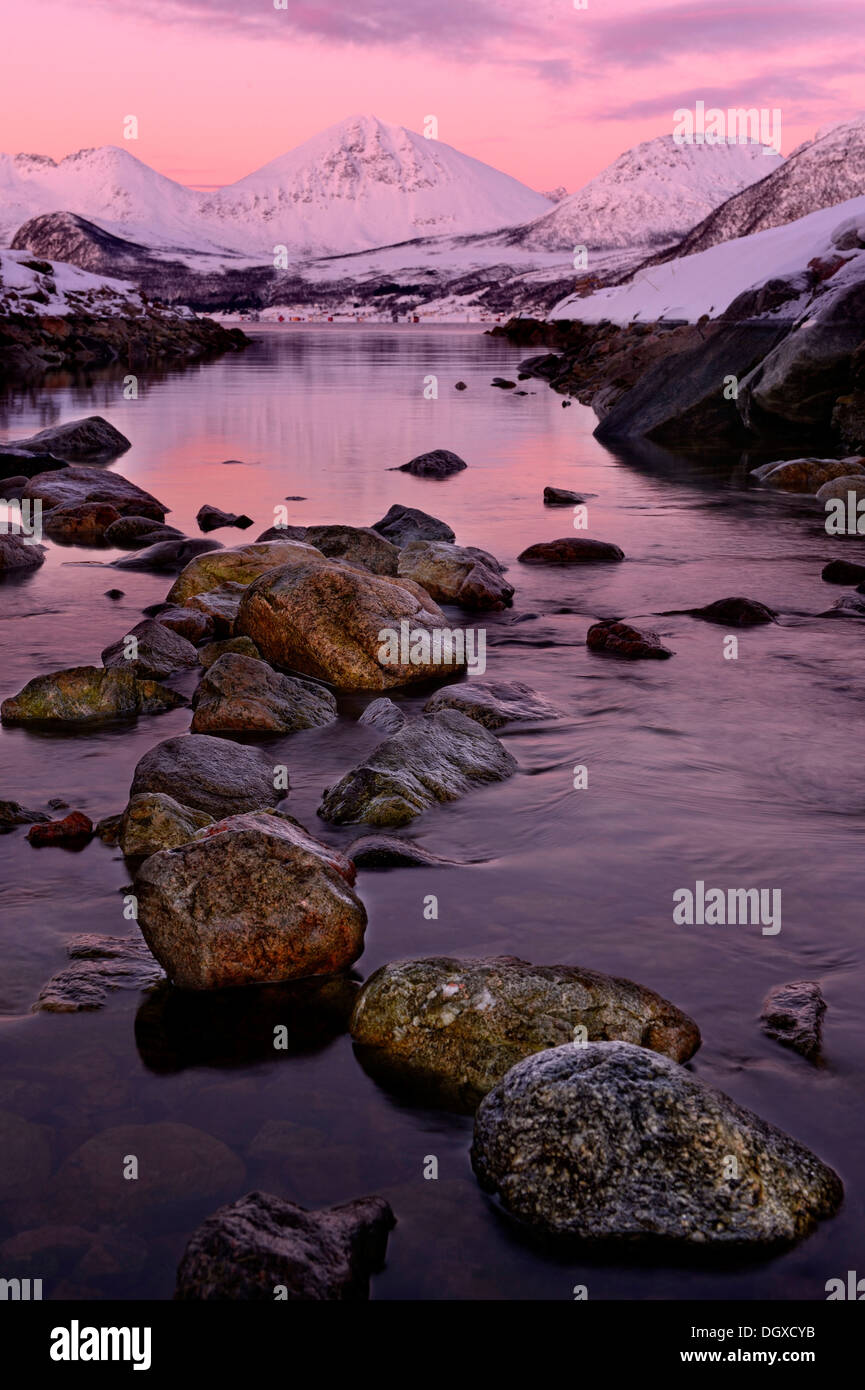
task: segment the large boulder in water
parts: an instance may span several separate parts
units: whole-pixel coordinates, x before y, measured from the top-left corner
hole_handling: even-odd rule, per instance
[[[222,548],[220,542],[203,538],[188,538],[180,536],[156,540],[134,553],[113,562],[113,567],[125,570],[172,573],[179,573],[196,557]]]
[[[176,986],[196,990],[262,984],[336,973],[349,967],[362,952],[367,911],[353,890],[355,866],[339,852],[318,842],[295,822],[270,811],[232,816],[200,832],[196,839],[173,850],[159,851],[144,862],[136,878],[140,928],[154,955]]]
[[[481,1186],[497,1194],[508,1213],[543,1232],[593,1240],[662,1241],[679,1244],[760,1247],[769,1249],[807,1234],[819,1220],[835,1214],[844,1191],[838,1175],[803,1145],[694,1076],[676,1062],[644,1048],[617,1041],[562,1046],[530,1056],[509,1071],[481,1103],[476,1116],[472,1162]]]
[[[168,602],[184,606],[193,596],[214,590],[229,582],[247,585],[269,570],[295,563],[327,563],[324,557],[313,547],[296,540],[276,540],[265,542],[255,542],[231,548],[220,548],[218,552],[200,556],[190,562],[178,577],[168,594]]]
[[[434,713],[447,708],[456,709],[490,729],[497,729],[512,721],[530,721],[554,719],[561,717],[561,712],[522,682],[488,682],[472,680],[462,684],[453,684],[436,691],[424,705],[424,713]]]
[[[276,673],[263,661],[238,654],[226,653],[207,669],[192,700],[194,712],[191,728],[194,733],[287,733],[328,724],[337,717],[336,700],[327,688],[309,681]]]
[[[396,1221],[386,1200],[375,1195],[314,1212],[267,1193],[253,1192],[213,1213],[191,1236],[178,1267],[175,1300],[257,1300],[273,1303],[276,1296],[289,1301],[358,1301],[368,1299],[370,1274],[383,1267],[388,1236]]]
[[[21,440],[9,441],[7,447],[33,454],[47,454],[65,460],[77,461],[85,459],[101,460],[116,457],[130,448],[132,444],[121,432],[100,416],[92,416],[46,428],[34,435]]]
[[[3,701],[0,712],[4,724],[53,723],[100,723],[170,710],[186,703],[184,697],[150,679],[139,679],[132,670],[113,670],[92,666],[82,666],[46,674],[32,679],[18,694]]]
[[[569,565],[602,562],[619,562],[625,559],[624,552],[614,544],[587,538],[566,537],[546,542],[535,543],[527,548],[517,557],[519,562],[529,564]]]
[[[145,619],[137,624],[126,634],[105,648],[101,655],[103,665],[108,669],[129,670],[140,677],[164,678],[179,670],[196,668],[199,664],[197,651],[191,642],[166,626],[151,619]]]
[[[46,548],[40,544],[30,542],[21,535],[10,532],[0,534],[0,575],[16,572],[23,572],[37,568],[44,563]]]
[[[421,539],[436,541],[453,542],[455,538],[453,530],[444,522],[418,509],[394,503],[382,519],[374,524],[373,529],[398,547],[403,546],[414,540]]]
[[[446,667],[443,647],[436,655],[435,634],[451,633],[445,616],[425,591],[411,581],[366,573],[337,561],[324,561],[314,551],[312,561],[270,571],[250,585],[243,597],[235,627],[236,634],[250,636],[266,661],[328,682],[343,690],[382,690],[464,669],[465,663],[453,661]],[[400,648],[403,629],[406,634],[405,653]]]
[[[198,733],[169,739],[157,745],[142,757],[135,769],[130,795],[147,792],[161,792],[188,806],[217,818],[274,806],[286,793],[274,787],[274,766],[258,750],[216,737]]]
[[[74,465],[63,469],[40,473],[31,477],[22,493],[22,499],[41,499],[44,510],[86,503],[102,503],[112,505],[119,515],[151,517],[158,522],[163,522],[168,508],[150,494],[120,475],[101,468]]]
[[[697,1025],[674,1005],[637,983],[570,966],[539,966],[508,956],[490,959],[455,959],[447,957],[400,961],[380,968],[365,982],[354,1009],[350,1030],[364,1063],[374,1074],[414,1085],[459,1105],[472,1107],[520,1060],[538,1051],[571,1042],[578,1036],[589,1042],[617,1039],[655,1050],[681,1062],[691,1057],[701,1042]]]
[[[592,625],[587,632],[586,645],[589,650],[630,660],[643,659],[668,659],[675,653],[662,645],[658,633],[638,630],[623,622],[612,620],[604,620]]]
[[[437,603],[455,603],[471,609],[484,610],[501,610],[512,605],[514,589],[502,576],[504,568],[491,554],[472,547],[459,547],[451,543],[416,540],[407,544],[399,553],[398,574],[419,583]]]
[[[466,462],[450,450],[437,449],[415,457],[394,471],[403,471],[416,476],[441,479],[468,468]]]
[[[366,823],[383,827],[403,825],[436,803],[455,800],[473,788],[509,778],[517,769],[517,762],[498,739],[484,727],[455,710],[446,710],[408,722],[402,730],[381,744],[326,793],[317,813],[325,820],[337,824]]]

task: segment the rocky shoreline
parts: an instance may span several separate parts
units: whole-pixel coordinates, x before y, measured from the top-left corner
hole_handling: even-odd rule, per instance
[[[140,936],[73,940],[70,963],[42,990],[36,1009],[71,1013],[101,1007],[114,989],[146,990],[144,1012],[198,999],[260,998],[260,991],[307,987],[341,994],[327,1003],[328,1029],[351,1034],[359,1065],[405,1100],[475,1114],[472,1161],[480,1184],[517,1223],[552,1239],[770,1251],[800,1239],[837,1211],[844,1196],[840,1178],[805,1146],[697,1078],[686,1066],[700,1046],[699,1022],[642,984],[568,964],[540,965],[513,957],[433,957],[390,962],[358,985],[349,972],[362,953],[369,915],[357,881],[359,866],[436,862],[395,833],[430,808],[522,774],[502,734],[514,723],[554,721],[560,713],[523,684],[475,680],[453,685],[467,661],[436,662],[434,640],[454,628],[438,602],[456,604],[470,617],[507,606],[515,593],[495,555],[458,544],[446,521],[397,505],[373,526],[272,527],[256,540],[229,547],[167,527],[168,505],[119,475],[91,465],[130,444],[104,421],[93,416],[5,446],[12,459],[30,459],[20,496],[44,504],[46,532],[80,544],[125,543],[138,568],[170,576],[170,589],[129,632],[107,632],[102,664],[43,673],[4,700],[0,713],[9,726],[82,731],[189,706],[190,732],[155,744],[137,761],[125,807],[109,807],[96,827],[78,811],[53,820],[46,811],[3,802],[3,826],[43,848],[104,838],[125,855]],[[179,1266],[176,1298],[362,1298],[382,1261],[395,1214],[381,1197],[312,1213],[264,1192],[235,1196],[243,1177],[232,1154],[220,1145],[212,1197],[230,1199],[194,1232]],[[321,823],[362,828],[363,839],[343,853],[291,815],[291,770],[252,738],[331,724],[341,695],[367,696],[360,758],[320,798]],[[818,1061],[823,1003],[816,984],[784,984],[765,1002],[763,1027],[776,1040]],[[586,645],[601,658],[628,661],[671,657],[656,635],[607,618],[590,627]],[[619,546],[570,538],[527,546],[520,564],[622,564]],[[777,615],[751,600],[726,599],[696,613],[710,622],[770,624]],[[417,716],[407,719],[386,692],[432,680],[440,683]],[[5,570],[42,564],[41,548],[6,535],[3,548]],[[186,1126],[164,1125],[167,1148],[193,1152],[218,1142]],[[71,1174],[94,1162],[101,1135],[68,1161],[51,1188],[58,1203]],[[412,651],[389,650],[381,632],[410,628]],[[201,675],[191,699],[163,683],[192,673]],[[409,472],[442,465],[443,450],[409,461]],[[800,468],[791,481],[810,488],[820,470]],[[139,1152],[132,1125],[120,1151]],[[448,474],[469,466],[448,454]]]

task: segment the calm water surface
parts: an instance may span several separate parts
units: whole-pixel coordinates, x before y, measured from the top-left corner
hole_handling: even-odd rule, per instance
[[[821,583],[821,564],[838,552],[859,559],[859,543],[827,539],[809,504],[747,489],[738,455],[698,466],[652,454],[617,456],[592,439],[594,415],[530,380],[522,397],[489,388],[493,374],[513,375],[524,351],[470,329],[332,327],[261,331],[246,354],[142,382],[138,400],[123,400],[121,375],[52,384],[0,398],[0,438],[97,412],[133,441],[114,467],[168,504],[171,522],[196,535],[195,514],[204,501],[254,516],[253,539],[287,497],[291,522],[373,524],[394,501],[422,508],[450,522],[460,543],[484,546],[510,566],[515,609],[481,619],[488,632],[488,678],[523,679],[563,709],[564,720],[503,734],[521,769],[513,779],[427,813],[408,832],[436,854],[483,861],[466,867],[361,871],[358,882],[370,919],[359,978],[391,959],[415,955],[516,955],[540,963],[568,962],[635,978],[696,1017],[705,1038],[692,1071],[806,1142],[843,1175],[848,1195],[842,1213],[794,1250],[769,1261],[690,1267],[641,1258],[586,1259],[538,1248],[511,1229],[477,1187],[468,1162],[471,1121],[391,1096],[359,1067],[347,1036],[326,1027],[275,1055],[255,1007],[215,1018],[168,990],[147,1008],[139,994],[116,993],[102,1013],[57,1016],[28,1012],[43,982],[66,962],[65,941],[82,930],[126,936],[121,894],[130,877],[120,853],[96,840],[81,852],[31,849],[21,829],[0,839],[0,1109],[39,1125],[31,1172],[0,1191],[0,1239],[68,1220],[69,1157],[96,1134],[118,1126],[183,1123],[224,1141],[235,1157],[230,1197],[260,1186],[312,1207],[381,1192],[399,1218],[374,1298],[565,1298],[582,1282],[592,1298],[824,1298],[824,1284],[863,1260],[862,852],[865,805],[857,730],[865,709],[865,633],[859,621],[820,617],[842,591]],[[39,572],[2,585],[2,697],[42,672],[91,661],[167,592],[170,578],[105,569],[115,552],[54,547]],[[45,1295],[169,1298],[187,1234],[218,1202],[197,1192],[195,1174],[156,1201],[120,1178],[119,1163],[98,1180],[92,1211],[69,1206],[77,1225],[110,1228],[121,1251],[72,1274],[77,1258],[55,1259]],[[40,808],[57,796],[96,819],[123,809],[134,765],[154,743],[188,730],[189,711],[180,710],[126,727],[66,735],[2,730],[3,795]],[[315,816],[321,792],[377,741],[354,723],[364,700],[343,700],[339,724],[269,743],[291,772],[291,813],[327,841],[347,846],[358,832],[325,827]],[[803,978],[820,980],[827,1000],[824,1067],[814,1068],[760,1034],[759,1004],[770,985]],[[588,534],[623,546],[626,564],[569,570],[517,566],[516,555],[529,543],[572,533],[569,510],[542,507],[545,483],[590,492]],[[782,888],[783,928],[674,926],[672,893],[700,879],[711,886]],[[590,656],[583,643],[591,621],[621,616],[659,630],[674,660],[632,665]],[[703,604],[742,593],[780,610],[779,624],[740,633],[738,661],[723,659],[724,629],[669,611]],[[456,450],[470,467],[442,483],[386,471],[435,446]],[[425,1156],[438,1156],[439,1181],[422,1179]],[[438,921],[423,919],[426,894],[439,898]],[[588,767],[588,789],[573,790],[574,765]],[[439,399],[424,399],[428,376],[438,377]],[[425,698],[397,695],[411,713]]]

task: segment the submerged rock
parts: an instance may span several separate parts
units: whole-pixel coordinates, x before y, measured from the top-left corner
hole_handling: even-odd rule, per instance
[[[0,575],[17,571],[21,572],[37,568],[44,563],[46,548],[40,544],[30,542],[20,535],[10,532],[0,533]]]
[[[136,878],[140,926],[148,945],[174,983],[184,989],[210,989],[270,983],[344,971],[362,953],[367,911],[353,890],[355,867],[343,854],[320,843],[295,822],[271,812],[256,812],[227,818],[201,832],[196,839],[173,850],[159,851],[144,862]]]
[[[383,834],[372,834],[361,837],[352,844],[347,852],[348,856],[357,867],[367,868],[435,866],[452,866],[456,862],[433,854],[418,843]]]
[[[14,800],[0,800],[0,834],[16,826],[48,821],[51,817],[47,814],[29,809]]]
[[[389,1204],[381,1197],[372,1196],[313,1212],[267,1193],[253,1192],[216,1212],[195,1231],[185,1249],[178,1270],[175,1300],[258,1300],[272,1302],[277,1298],[293,1301],[360,1301],[369,1298],[369,1276],[383,1267],[388,1236],[396,1222]]]
[[[191,728],[194,733],[241,732],[289,733],[301,729],[320,727],[333,721],[337,714],[336,702],[329,690],[310,681],[279,674],[264,662],[234,653],[225,653],[207,669],[192,700],[194,712]]]
[[[475,787],[507,779],[518,769],[514,758],[492,733],[456,710],[447,710],[410,721],[401,731],[382,743],[364,760],[327,791],[317,813],[325,820],[337,824],[367,823],[379,826],[402,826],[435,803],[453,801]]]
[[[207,533],[223,527],[235,527],[241,529],[246,529],[254,524],[252,519],[244,514],[240,515],[224,511],[212,505],[206,504],[199,509],[196,519],[201,531]]]
[[[361,1047],[364,1064],[396,1081],[413,1083],[461,1106],[474,1106],[517,1062],[536,1052],[567,1043],[618,1039],[663,1053],[676,1061],[687,1061],[700,1046],[700,1030],[688,1016],[653,991],[629,981],[570,966],[540,966],[507,956],[489,959],[455,959],[447,957],[400,961],[380,968],[364,984],[355,1006],[351,1024],[352,1039]]]
[[[379,730],[385,734],[392,734],[398,732],[406,724],[406,717],[402,710],[387,697],[382,697],[370,702],[363,712],[358,721],[360,725],[372,727]]]
[[[114,546],[143,548],[145,545],[154,544],[160,540],[182,538],[182,532],[176,528],[156,521],[150,517],[131,515],[122,515],[107,527],[104,536],[105,541]]]
[[[416,476],[432,478],[444,478],[467,468],[465,461],[449,450],[437,449],[415,457],[394,471],[404,471]]]
[[[228,583],[235,583],[247,586],[267,571],[294,563],[328,563],[315,548],[298,541],[281,539],[267,542],[255,542],[199,556],[188,563],[169,591],[168,602],[185,606],[193,596],[212,591]]]
[[[106,669],[128,670],[140,678],[162,679],[179,670],[191,669],[198,666],[198,654],[192,643],[165,625],[152,619],[145,619],[137,624],[126,634],[105,648],[100,656]]]
[[[118,670],[89,666],[82,666],[35,677],[16,695],[5,700],[0,708],[3,724],[18,724],[54,722],[71,723],[95,723],[119,719],[134,718],[141,714],[154,714],[186,704],[184,697],[152,680],[138,678],[132,670]]]
[[[100,416],[91,416],[59,425],[51,426],[27,438],[8,442],[8,448],[34,454],[48,454],[61,459],[75,461],[88,458],[103,459],[115,457],[129,449],[132,444],[121,432]]]
[[[446,686],[434,693],[424,706],[424,713],[433,713],[446,708],[456,709],[490,729],[502,728],[507,722],[558,718],[562,713],[522,682],[489,682],[471,681],[464,684]]]
[[[545,486],[543,494],[544,505],[553,506],[561,506],[584,503],[585,496],[574,491],[550,486]]]
[[[168,508],[150,494],[119,474],[99,468],[80,465],[73,465],[63,469],[48,471],[32,476],[22,494],[22,498],[41,499],[44,510],[82,504],[107,504],[113,506],[118,514],[151,517],[157,522],[163,522]]]
[[[482,1188],[496,1192],[509,1214],[547,1233],[597,1240],[666,1241],[673,1243],[772,1248],[803,1236],[839,1208],[844,1190],[837,1174],[800,1143],[699,1080],[671,1059],[625,1042],[599,1042],[582,1046],[566,1045],[535,1054],[513,1067],[481,1103],[476,1116],[472,1162]],[[735,1176],[730,1176],[730,1156],[736,1159]]]
[[[587,634],[586,645],[590,651],[608,654],[629,659],[667,659],[675,653],[664,647],[656,633],[648,631],[642,632],[625,623],[612,620],[606,620],[590,626]]]
[[[117,840],[124,855],[131,857],[146,857],[160,850],[176,848],[192,839],[199,830],[214,822],[213,816],[180,803],[167,793],[150,792],[132,795],[121,817]]]
[[[163,972],[142,939],[83,934],[70,939],[66,946],[71,963],[51,979],[41,990],[32,1010],[64,1013],[95,1010],[103,1007],[110,993],[120,989],[145,990],[164,978]]]
[[[844,585],[853,585],[865,580],[865,564],[860,564],[845,560],[834,560],[829,562],[824,566],[821,577],[825,582]]]
[[[398,574],[402,577],[414,580],[438,603],[454,603],[476,610],[501,610],[512,605],[514,588],[502,578],[503,566],[491,555],[473,547],[459,547],[451,543],[416,540],[408,543],[399,553]]]
[[[340,559],[348,563],[358,564],[375,574],[396,576],[399,554],[399,548],[372,528],[338,525],[306,527],[304,539],[327,557]]]
[[[133,554],[112,562],[113,567],[128,570],[173,573],[181,572],[196,556],[222,549],[220,542],[201,538],[191,538],[180,537],[176,539],[160,540]]]
[[[704,607],[692,610],[692,614],[707,621],[730,627],[743,627],[774,622],[778,615],[774,611],[758,601],[742,597],[733,597],[716,601]]]
[[[857,592],[852,594],[846,595],[839,599],[821,616],[865,618],[865,598]]]
[[[865,473],[865,468],[855,459],[838,460],[834,459],[802,458],[794,460],[761,465],[751,471],[751,475],[768,487],[784,491],[816,495],[820,487],[831,479],[856,473]]]
[[[386,689],[443,674],[443,659],[435,660],[434,633],[450,632],[445,616],[426,592],[410,580],[370,574],[336,561],[313,560],[310,564],[294,564],[268,572],[249,586],[242,600],[236,626],[237,633],[252,637],[267,662],[329,682],[341,690]],[[404,626],[420,659],[412,663],[408,649],[402,662],[399,637]],[[465,662],[451,664],[450,670],[463,670]],[[386,633],[394,634],[391,642],[386,641]]]
[[[394,503],[382,519],[374,524],[373,529],[397,546],[402,547],[414,540],[422,540],[453,542],[455,538],[454,532],[446,523],[418,509]]]
[[[524,550],[517,558],[520,563],[562,565],[602,562],[619,562],[625,560],[624,552],[614,544],[586,538],[565,537],[548,542],[537,543]]]
[[[799,981],[774,987],[764,998],[761,1013],[762,1028],[770,1037],[791,1048],[810,1060],[816,1060],[821,1050],[823,1017],[827,1007],[818,983],[811,981]]]
[[[208,735],[192,734],[166,740],[147,752],[136,766],[130,793],[163,792],[183,804],[217,818],[274,806],[286,792],[274,788],[274,766],[256,749]]]

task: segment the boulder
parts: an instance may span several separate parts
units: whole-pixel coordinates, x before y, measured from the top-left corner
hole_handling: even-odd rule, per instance
[[[73,811],[60,820],[52,820],[31,825],[26,837],[33,846],[70,845],[80,845],[89,841],[93,833],[93,824],[89,817],[79,811]]]
[[[294,540],[276,540],[267,542],[257,542],[226,549],[220,548],[218,552],[199,556],[188,563],[173,585],[168,595],[169,602],[185,606],[194,595],[207,593],[229,582],[247,585],[269,570],[295,563],[327,562],[315,548]]]
[[[191,669],[198,666],[198,654],[191,642],[160,622],[148,618],[138,623],[126,634],[105,648],[100,656],[106,669],[128,670],[140,678],[162,679],[179,670]]]
[[[182,537],[157,541],[134,553],[112,562],[114,567],[126,570],[166,573],[179,573],[196,558],[222,549],[220,542],[203,538],[187,538]]]
[[[590,626],[585,643],[590,651],[608,654],[632,660],[639,659],[667,659],[675,653],[664,647],[656,633],[649,631],[640,631],[625,623],[612,620],[605,620]]]
[[[802,458],[778,463],[764,464],[751,471],[751,475],[766,486],[783,491],[811,494],[816,494],[824,483],[835,478],[865,471],[865,467],[859,467],[856,460],[850,459],[840,460],[832,459]]]
[[[381,690],[441,675],[446,657],[456,655],[442,646],[445,637],[440,636],[438,653],[434,645],[435,633],[450,633],[445,616],[424,590],[410,580],[370,574],[336,561],[325,561],[315,551],[309,563],[289,565],[266,573],[249,586],[242,600],[235,628],[237,634],[251,637],[267,662],[326,681],[343,690]],[[465,662],[452,661],[451,670],[463,669]],[[402,631],[406,633],[405,651],[400,650]],[[420,659],[411,661],[412,651]]]
[[[404,825],[435,803],[453,801],[475,787],[508,779],[518,768],[514,758],[491,732],[456,710],[447,710],[410,721],[400,732],[388,738],[326,793],[317,813],[326,821],[337,824],[366,823],[382,827]]]
[[[491,381],[491,385],[500,389],[509,390],[516,388],[516,382],[508,379],[496,376]]]
[[[200,832],[196,839],[175,849],[157,852],[143,863],[136,878],[140,926],[149,947],[175,985],[185,989],[201,990],[271,983],[340,972],[348,968],[362,952],[367,911],[353,890],[355,866],[337,851],[318,842],[294,821],[271,812],[254,812],[230,817]]]
[[[536,543],[526,549],[517,557],[519,562],[529,564],[567,565],[600,562],[619,562],[625,559],[624,552],[614,544],[586,538],[566,537],[547,542]]]
[[[447,477],[466,468],[467,464],[460,457],[448,450],[437,449],[415,457],[394,471],[404,471],[415,476],[439,479]]]
[[[382,519],[374,524],[373,529],[398,547],[402,547],[411,541],[421,539],[435,541],[453,542],[455,538],[454,532],[446,523],[418,509],[394,504]]]
[[[16,695],[5,700],[0,707],[0,716],[4,724],[49,723],[95,723],[134,718],[141,714],[153,714],[176,708],[187,703],[182,696],[150,679],[139,679],[133,671],[82,666],[35,677]]]
[[[340,559],[347,563],[360,565],[372,573],[392,576],[396,575],[399,556],[399,548],[372,528],[335,525],[306,527],[304,539],[327,557]]]
[[[820,616],[865,618],[865,598],[858,593],[846,595],[836,601],[829,610]]]
[[[235,527],[241,529],[246,529],[254,524],[252,519],[244,514],[239,515],[225,511],[205,503],[199,510],[196,519],[200,530],[206,533],[224,527]]]
[[[155,614],[155,621],[177,635],[192,643],[196,643],[214,636],[214,622],[211,616],[199,609],[169,606]]]
[[[857,501],[865,497],[865,470],[861,473],[843,474],[822,484],[818,489],[816,495],[818,502],[824,503],[830,500],[840,499],[846,502],[851,492]]]
[[[226,639],[233,635],[241,599],[245,591],[245,585],[236,581],[227,581],[216,588],[191,596],[187,601],[188,607],[202,613],[211,623],[214,633]]]
[[[286,540],[294,540],[305,541],[307,526],[301,525],[274,524],[256,537],[256,543]]]
[[[512,605],[514,588],[502,578],[502,567],[494,557],[479,549],[468,547],[459,547],[451,543],[416,540],[410,542],[399,552],[398,573],[400,577],[411,579],[422,586],[437,603],[454,603],[475,610],[501,610]]]
[[[733,597],[716,601],[704,607],[692,610],[693,616],[728,627],[744,627],[770,623],[776,620],[777,614],[765,605],[757,601],[741,597]]]
[[[45,822],[51,819],[48,814],[30,809],[13,800],[0,800],[0,833],[6,833],[18,825]]]
[[[208,643],[198,649],[198,656],[200,664],[207,669],[224,654],[233,653],[257,659],[261,656],[258,649],[250,638],[243,636],[217,640]]]
[[[812,981],[798,981],[774,987],[766,994],[761,1011],[761,1022],[763,1030],[768,1036],[793,1049],[809,1060],[817,1060],[821,1050],[823,1017],[827,1008],[819,983]]]
[[[0,575],[15,572],[23,572],[37,568],[44,563],[46,548],[40,544],[32,542],[13,532],[0,533]]]
[[[274,787],[274,767],[258,750],[223,739],[206,735],[191,734],[165,740],[146,753],[136,766],[130,791],[131,796],[146,792],[162,792],[187,806],[217,818],[273,806],[286,794]]]
[[[844,585],[853,585],[865,580],[865,565],[845,560],[833,560],[825,565],[820,576],[825,582]]]
[[[255,1300],[273,1302],[275,1297],[292,1301],[361,1301],[368,1298],[370,1274],[383,1267],[388,1235],[396,1222],[389,1204],[381,1197],[368,1197],[314,1212],[267,1193],[253,1192],[217,1211],[194,1232],[187,1245],[178,1268],[175,1300]]]
[[[570,966],[537,966],[512,956],[487,959],[456,959],[445,957],[401,961],[381,967],[365,982],[354,1009],[350,1032],[368,1069],[398,1082],[412,1083],[452,1103],[471,1108],[519,1061],[534,1053],[581,1039],[589,1042],[619,1040],[649,1048],[682,1063],[692,1056],[700,1045],[700,1033],[694,1021],[656,993],[633,982]]]
[[[141,938],[123,938],[86,934],[72,937],[66,945],[71,963],[51,979],[41,990],[32,1010],[62,1013],[96,1010],[104,1006],[110,993],[119,990],[145,990],[164,978],[162,970]]]
[[[543,494],[543,504],[549,506],[564,506],[584,503],[585,495],[566,489],[549,486],[545,486]]]
[[[131,442],[119,431],[102,417],[93,416],[46,428],[36,434],[20,440],[9,441],[6,447],[32,454],[48,454],[63,460],[78,461],[84,459],[106,459],[116,457],[131,448]]]
[[[471,681],[466,683],[446,686],[434,693],[424,706],[424,713],[431,714],[447,708],[456,709],[489,729],[497,729],[512,721],[531,721],[559,718],[562,712],[535,693],[530,687],[520,682],[491,682]]]
[[[277,673],[263,661],[234,653],[225,653],[207,669],[192,700],[194,712],[191,728],[193,733],[290,733],[301,729],[320,727],[333,721],[337,715],[336,701],[328,689],[310,681]]]
[[[682,1245],[712,1245],[771,1249],[805,1235],[839,1208],[844,1190],[836,1173],[796,1140],[701,1081],[671,1059],[627,1042],[613,1041],[576,1046],[568,1044],[533,1055],[514,1066],[480,1104],[475,1121],[472,1163],[482,1188],[498,1195],[507,1213],[546,1233],[600,1241],[659,1241]],[[730,1176],[729,1157],[736,1159],[736,1176]]]
[[[166,793],[151,792],[132,795],[121,817],[117,841],[124,855],[131,857],[146,857],[160,850],[176,848],[192,839],[200,829],[213,823],[214,816],[182,804]]]
[[[44,510],[87,503],[100,503],[114,506],[118,515],[150,517],[157,522],[163,522],[168,508],[153,496],[119,474],[101,468],[72,465],[66,468],[39,473],[31,477],[22,494],[22,498],[41,499]]]
[[[425,849],[421,844],[394,836],[382,834],[369,834],[361,837],[354,841],[347,852],[349,857],[358,868],[417,867],[453,866],[457,861],[449,860],[436,855]]]
[[[98,544],[104,540],[106,531],[113,523],[120,519],[120,514],[112,504],[88,501],[57,506],[43,515],[42,524],[44,533],[52,539],[79,544]]]
[[[182,532],[176,528],[144,516],[122,515],[105,529],[104,539],[108,544],[119,547],[142,548],[164,539],[182,538]]]
[[[387,697],[381,697],[370,702],[364,710],[358,721],[359,725],[368,726],[380,731],[384,734],[393,734],[403,728],[406,722],[406,717],[402,710]]]

